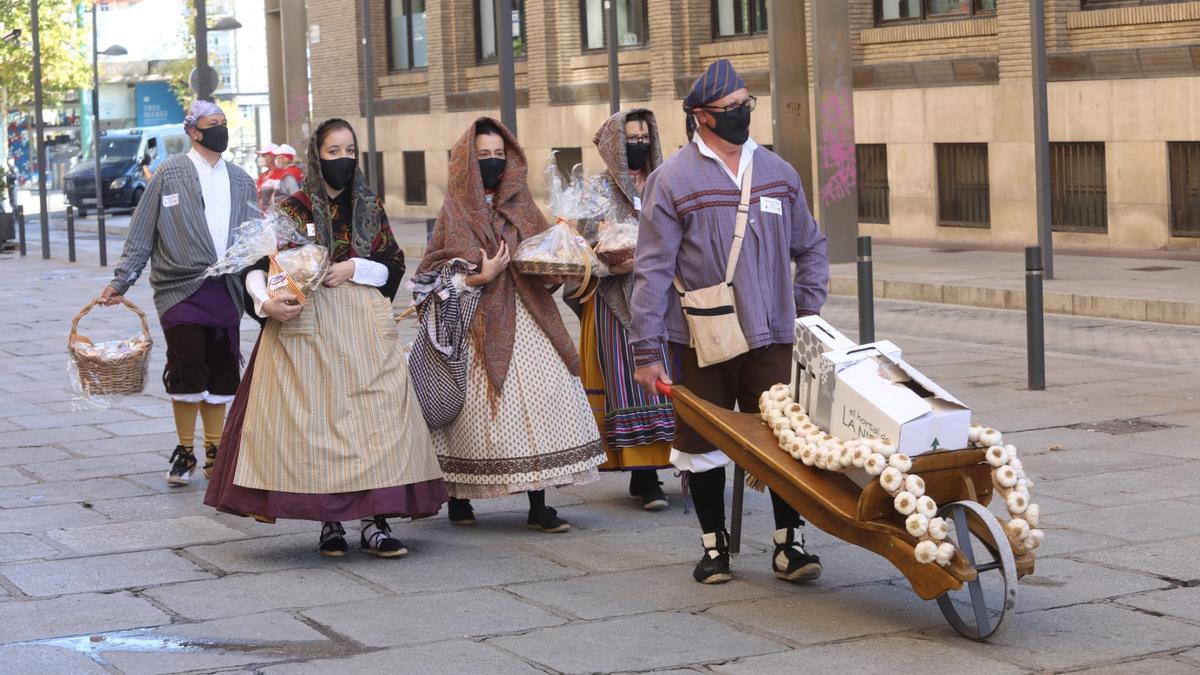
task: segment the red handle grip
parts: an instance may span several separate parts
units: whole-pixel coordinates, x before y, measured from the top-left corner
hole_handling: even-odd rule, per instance
[[[655,383],[656,389],[660,394],[669,398],[672,396],[672,386],[660,380]]]

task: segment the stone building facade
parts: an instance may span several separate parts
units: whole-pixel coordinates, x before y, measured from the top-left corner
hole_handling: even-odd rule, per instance
[[[1029,0],[850,0],[862,231],[879,237],[952,243],[1024,245],[1036,239]],[[1098,0],[1046,0],[1054,225],[1058,246],[1086,248],[1200,250],[1200,1]],[[372,94],[387,209],[394,215],[424,216],[436,213],[445,192],[449,148],[478,115],[499,115],[499,84],[490,17],[493,0],[377,0],[369,24],[374,50]],[[772,142],[766,0],[615,0],[623,14],[618,24],[623,103],[655,110],[668,152],[685,143],[681,100],[693,80],[715,57],[731,58],[760,100],[751,131],[760,144]],[[555,147],[566,161],[580,159],[589,174],[603,168],[590,140],[608,114],[607,59],[596,20],[602,0],[516,0],[518,132],[535,173]],[[356,0],[310,0],[307,10],[312,118],[343,116],[360,125],[364,95],[359,4]],[[538,175],[530,175],[536,194],[544,186]]]

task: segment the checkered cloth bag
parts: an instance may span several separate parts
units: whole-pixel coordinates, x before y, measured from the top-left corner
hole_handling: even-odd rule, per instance
[[[457,288],[453,281],[455,275],[469,273],[474,267],[463,259],[453,259],[439,270],[414,277],[408,286],[413,291],[420,325],[409,356],[410,375],[425,421],[431,429],[443,428],[453,422],[460,414],[465,403],[468,370],[466,342],[470,334],[470,326],[480,300],[480,288]]]

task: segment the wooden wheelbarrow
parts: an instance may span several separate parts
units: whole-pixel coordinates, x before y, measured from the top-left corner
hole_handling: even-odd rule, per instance
[[[731,411],[705,401],[682,386],[668,387],[660,383],[660,391],[671,398],[679,418],[724,452],[737,464],[731,539],[740,540],[741,491],[747,471],[793,506],[807,522],[838,538],[878,554],[889,560],[908,580],[919,597],[936,601],[947,621],[963,636],[983,641],[999,633],[1015,606],[1018,578],[1033,573],[1033,553],[1016,554],[1019,549],[995,516],[986,508],[992,497],[992,479],[982,448],[942,451],[914,457],[911,472],[924,478],[927,494],[940,505],[938,514],[955,524],[951,536],[958,550],[950,566],[918,563],[913,553],[917,540],[908,533],[902,516],[895,511],[892,497],[874,480],[863,489],[845,475],[803,465],[783,450],[759,416]]]

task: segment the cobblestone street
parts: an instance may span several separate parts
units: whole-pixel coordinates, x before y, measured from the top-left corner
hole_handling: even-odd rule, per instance
[[[317,555],[317,524],[289,520],[270,526],[217,513],[202,504],[204,479],[174,490],[163,481],[174,439],[170,404],[158,380],[165,351],[154,316],[155,355],[147,393],[101,408],[81,407],[70,388],[65,345],[72,316],[107,283],[109,272],[94,266],[94,243],[81,242],[80,264],[66,263],[64,243],[55,239],[56,260],[0,254],[0,606],[0,673],[317,672],[712,672],[996,673],[1021,672],[1185,673],[1200,667],[1200,381],[1200,328],[1047,315],[1047,391],[1025,390],[1024,313],[880,299],[876,335],[902,346],[905,358],[970,405],[976,421],[999,428],[1020,449],[1047,532],[1034,575],[1022,581],[1007,632],[989,644],[959,638],[932,602],[921,601],[887,560],[809,527],[808,542],[826,565],[819,582],[794,586],[775,580],[769,567],[770,501],[747,490],[745,541],[730,584],[708,587],[693,583],[690,570],[701,552],[695,514],[685,512],[678,481],[663,474],[672,507],[664,513],[645,513],[627,495],[627,477],[610,474],[594,485],[549,492],[547,501],[575,526],[567,535],[528,532],[523,497],[475,503],[480,522],[473,528],[451,527],[444,516],[394,526],[413,553],[403,560],[376,560],[357,551],[357,524],[350,524],[351,554],[328,560]],[[79,331],[97,340],[125,337],[136,327],[134,315],[120,308],[95,310]],[[853,337],[857,316],[853,298],[835,297],[823,315]],[[1143,431],[1118,435],[1088,429],[1106,421],[1136,419]],[[129,298],[152,314],[149,287],[143,278]],[[242,352],[249,355],[258,327],[245,320]]]

